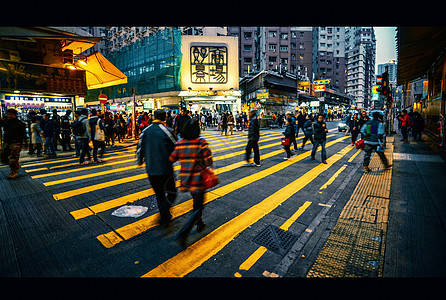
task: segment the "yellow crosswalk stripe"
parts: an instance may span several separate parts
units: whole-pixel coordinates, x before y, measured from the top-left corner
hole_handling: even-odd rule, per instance
[[[310,156],[310,150],[304,153],[291,158],[290,160],[284,161],[273,166],[220,187],[206,193],[205,203],[208,203],[232,192],[279,171],[305,158]],[[159,217],[157,213],[130,224],[110,232],[99,236],[97,238],[105,247],[110,248],[122,241],[121,235],[124,239],[128,239],[156,226]],[[190,199],[171,208],[171,213],[173,218],[183,215],[192,209],[193,200]],[[326,144],[326,148],[327,148],[347,138],[349,138],[344,136]],[[119,233],[119,236],[115,233]]]
[[[71,173],[83,171],[87,171],[93,169],[100,168],[113,165],[135,161],[135,159],[126,159],[128,160],[123,160],[115,162],[101,164],[93,166],[83,167],[72,170],[73,169],[62,171],[54,172],[52,173],[42,174],[31,176],[32,179],[35,179],[47,177],[59,175]]]
[[[30,164],[24,165],[22,166],[23,168],[28,167],[32,167],[40,165],[54,164],[62,162],[65,162],[79,160],[79,158],[67,158],[69,159],[64,159],[47,161]],[[137,151],[133,147],[132,149],[121,151],[122,152],[117,151],[110,153],[110,152],[105,154],[104,156],[112,156],[114,155],[128,152],[133,152]],[[120,152],[118,153],[115,152]]]
[[[153,187],[145,190],[114,199],[84,208],[69,213],[76,219],[84,218],[107,210],[130,203],[135,202],[143,198],[148,197],[154,194]],[[238,168],[243,166],[246,162],[242,161],[238,162],[218,168],[214,169],[214,173],[218,175]],[[284,152],[285,150],[282,149],[274,151],[261,155],[260,158],[261,160],[269,158]],[[178,188],[179,184],[179,180],[177,180],[176,185]]]
[[[244,230],[271,212],[281,204],[303,188],[314,179],[333,165],[349,152],[353,149],[349,145],[326,160],[328,164],[320,164],[309,171],[291,183],[282,188],[276,192],[219,227],[207,235],[173,257],[162,263],[157,267],[142,276],[143,277],[183,277],[202,265],[206,261],[220,251]]]
[[[86,193],[100,189],[109,187],[142,179],[147,178],[147,174],[140,174],[121,179],[114,180],[89,186],[54,194],[53,197],[56,200],[61,200],[69,198],[78,195]],[[244,154],[245,150],[235,152],[215,157],[213,157],[213,162],[233,157]],[[260,150],[280,145],[280,143],[270,144],[264,145],[259,147]],[[179,165],[174,167],[174,171],[179,170],[180,166]],[[326,137],[333,136],[330,135]]]
[[[348,161],[348,162],[352,162],[356,157],[362,150],[363,149],[358,149],[354,155],[352,155],[352,156]]]
[[[334,181],[347,166],[347,165],[344,164],[339,170],[335,172],[333,176],[322,186],[321,186],[320,190],[326,189],[328,186],[329,185]]]

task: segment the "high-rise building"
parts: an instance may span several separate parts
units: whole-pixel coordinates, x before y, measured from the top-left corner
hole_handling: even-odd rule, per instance
[[[378,71],[377,75],[379,75],[385,72],[386,70],[386,65],[388,68],[389,80],[389,84],[390,84],[394,87],[398,86],[397,85],[397,64],[395,60],[391,60],[387,63],[382,64],[378,64]]]
[[[312,27],[233,27],[228,27],[228,35],[239,37],[239,73],[241,77],[253,72],[259,72],[262,70],[271,70],[279,72],[288,72],[299,76],[303,80],[311,80],[312,68],[311,60],[312,46]]]
[[[330,84],[326,85],[343,93],[345,92],[345,79],[346,75],[345,70],[346,70],[345,57],[345,27],[313,27],[313,60],[312,58],[314,79],[330,79]]]
[[[346,86],[346,92],[355,99],[355,106],[358,108],[367,108],[370,104],[372,96],[372,88],[375,82],[376,41],[373,27],[346,27],[345,32],[345,53],[347,73]]]

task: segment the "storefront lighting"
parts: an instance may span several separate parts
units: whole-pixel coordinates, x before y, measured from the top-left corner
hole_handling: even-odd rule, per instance
[[[20,93],[20,91],[18,90],[14,90],[14,93]]]
[[[76,70],[76,67],[73,65],[68,65],[68,68],[72,70]]]
[[[78,64],[79,63],[82,65],[87,65],[87,62],[84,60],[78,60]]]

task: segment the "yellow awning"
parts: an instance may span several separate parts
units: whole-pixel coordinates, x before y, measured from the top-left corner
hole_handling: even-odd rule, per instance
[[[86,57],[86,64],[77,63],[76,65],[77,67],[86,71],[86,80],[88,89],[94,89],[107,87],[122,84],[127,83],[127,76],[124,74],[104,57],[102,54],[96,51]]]

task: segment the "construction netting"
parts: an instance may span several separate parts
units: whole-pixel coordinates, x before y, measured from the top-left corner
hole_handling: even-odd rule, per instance
[[[181,33],[179,29],[172,27],[167,27],[153,35],[142,38],[134,43],[127,45],[116,51],[112,52],[105,57],[128,77],[127,83],[100,89],[96,89],[88,90],[86,102],[91,102],[98,101],[98,97],[100,93],[107,95],[108,99],[117,99],[132,96],[131,88],[135,87],[138,95],[149,94],[180,90],[180,72],[182,55],[181,50]]]

